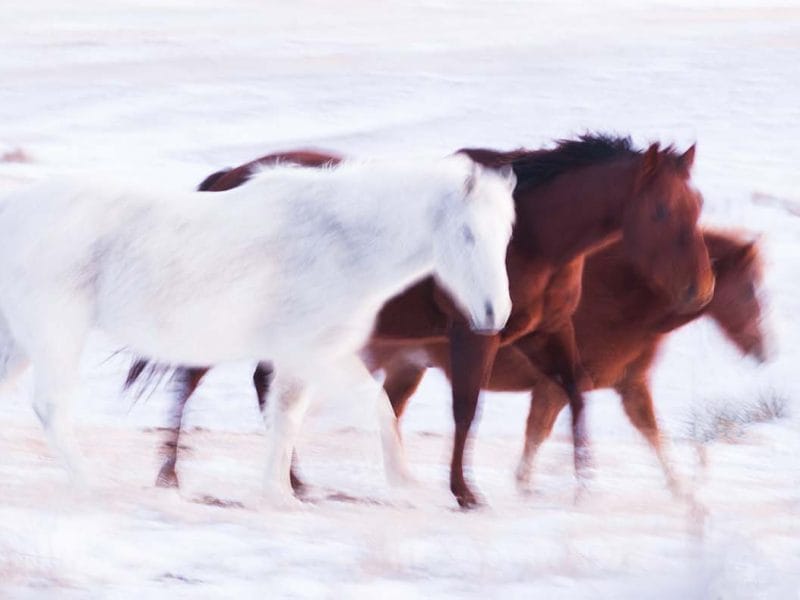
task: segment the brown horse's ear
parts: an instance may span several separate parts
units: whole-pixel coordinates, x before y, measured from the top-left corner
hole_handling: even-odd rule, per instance
[[[692,144],[679,158],[679,162],[680,168],[688,174],[690,172],[694,162],[696,149],[696,144]]]
[[[758,247],[757,240],[752,240],[737,249],[734,255],[735,264],[746,265],[752,263],[757,258],[758,252]]]
[[[650,145],[643,155],[640,176],[640,181],[645,182],[655,174],[658,168],[660,159],[659,150],[659,143],[657,142]]]

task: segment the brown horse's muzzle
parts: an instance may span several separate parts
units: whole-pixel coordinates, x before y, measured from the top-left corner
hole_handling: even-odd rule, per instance
[[[702,285],[698,285],[697,281],[694,281],[687,286],[684,291],[681,298],[678,299],[677,308],[682,314],[689,314],[697,312],[706,307],[711,301],[714,295],[715,281],[713,274],[709,274],[703,281]]]
[[[757,360],[761,365],[769,360],[769,355],[762,340],[758,339],[753,344],[748,353],[751,356]]]
[[[743,327],[743,331],[735,332],[733,338],[735,342],[745,355],[754,359],[760,364],[767,362],[770,358],[770,350],[763,330],[759,323]]]

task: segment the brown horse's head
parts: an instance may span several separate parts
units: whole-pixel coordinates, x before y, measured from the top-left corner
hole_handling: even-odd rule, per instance
[[[714,288],[714,278],[701,232],[697,227],[702,201],[701,195],[690,184],[690,172],[696,148],[691,146],[684,154],[677,154],[670,147],[660,152],[658,144],[653,144],[640,156],[634,186],[635,201],[629,203],[623,218],[623,243],[626,254],[637,269],[670,298],[675,309],[681,312],[689,313],[700,309],[710,301]]]
[[[711,232],[707,232],[705,236],[716,277],[716,286],[713,298],[707,309],[709,314],[718,324],[726,335],[744,354],[752,356],[761,361],[766,360],[765,337],[762,328],[762,310],[759,293],[762,275],[762,266],[757,245],[754,241],[744,242],[734,236]]]

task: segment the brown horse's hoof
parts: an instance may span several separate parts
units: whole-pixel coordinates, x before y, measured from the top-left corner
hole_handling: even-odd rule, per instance
[[[575,450],[575,473],[578,480],[588,481],[594,478],[594,463],[592,453],[588,448],[584,447]]]
[[[165,488],[179,488],[179,481],[174,468],[170,468],[165,465],[160,471],[155,482],[156,487]]]
[[[298,477],[293,469],[290,472],[290,480],[291,486],[296,496],[301,497],[305,495],[307,491],[307,487],[305,483]]]
[[[452,485],[451,490],[455,497],[460,507],[465,510],[472,510],[483,506],[484,504],[464,483],[463,486],[456,487]]]

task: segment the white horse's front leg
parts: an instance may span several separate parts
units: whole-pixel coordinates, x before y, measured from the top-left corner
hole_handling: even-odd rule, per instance
[[[294,507],[300,503],[293,495],[290,479],[291,460],[296,437],[309,403],[309,394],[306,382],[291,375],[279,368],[272,384],[272,400],[267,403],[264,418],[268,434],[268,449],[265,476],[265,499],[271,505],[279,508]]]
[[[404,487],[415,485],[416,481],[410,472],[399,431],[399,425],[389,398],[382,386],[372,375],[360,359],[355,358],[349,362],[345,361],[341,373],[349,377],[352,385],[367,385],[369,392],[375,400],[382,447],[382,453],[386,477],[390,485]]]
[[[399,430],[399,424],[388,396],[380,385],[377,385],[377,392],[376,407],[379,423],[382,446],[384,466],[387,479],[390,484],[396,486],[411,486],[416,485],[416,480],[411,473],[406,457]]]

